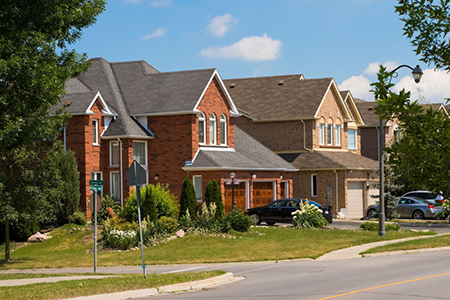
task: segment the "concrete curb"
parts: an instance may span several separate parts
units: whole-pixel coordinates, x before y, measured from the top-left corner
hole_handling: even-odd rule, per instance
[[[152,296],[161,294],[181,292],[190,291],[195,291],[229,283],[240,280],[245,279],[244,277],[235,277],[231,272],[227,272],[226,274],[219,276],[207,279],[191,282],[177,284],[154,288],[137,290],[113,293],[88,296],[73,298],[69,298],[65,300],[122,300],[132,298],[140,298]]]

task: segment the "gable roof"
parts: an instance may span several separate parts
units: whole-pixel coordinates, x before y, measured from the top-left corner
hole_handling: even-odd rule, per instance
[[[373,170],[378,168],[379,166],[378,162],[369,158],[351,152],[343,151],[314,151],[313,153],[309,152],[301,152],[282,154],[278,154],[283,158],[301,171],[312,170],[337,170],[335,169],[344,170]]]
[[[354,99],[350,91],[346,90],[348,91],[341,91],[340,94],[345,104],[348,108],[350,110],[355,114],[355,119],[354,121],[358,123],[360,125],[364,125],[364,120],[361,115],[359,110],[355,102],[355,97]]]
[[[366,101],[358,98],[354,98],[354,100],[363,119],[365,124],[365,127],[379,127],[380,124],[380,120],[378,116],[375,111],[376,105],[377,107],[377,102],[375,101]],[[383,120],[385,126],[389,125],[387,120]]]
[[[271,121],[288,120],[311,119],[317,118],[319,109],[325,97],[329,90],[334,89],[345,115],[345,119],[351,117],[340,95],[333,78],[305,79],[302,74],[296,75],[287,75],[223,80],[225,83],[234,101],[240,110],[252,117],[254,121]]]
[[[273,171],[297,171],[297,169],[249,135],[235,125],[235,149],[226,148],[206,147],[200,147],[191,165],[186,165],[183,169],[187,171],[190,170],[250,170]]]

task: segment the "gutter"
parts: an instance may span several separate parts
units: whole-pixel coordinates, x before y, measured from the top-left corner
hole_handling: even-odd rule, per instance
[[[122,209],[124,207],[123,200],[123,153],[122,140],[119,138],[117,138],[119,142],[120,148],[120,184],[121,192],[120,201]]]
[[[336,170],[333,170],[336,175],[336,184],[335,182],[336,188],[335,187],[336,193],[336,206],[334,210],[335,212],[335,216],[337,216],[338,210],[339,196],[338,185],[339,187],[338,182],[338,178],[339,180],[338,174]]]

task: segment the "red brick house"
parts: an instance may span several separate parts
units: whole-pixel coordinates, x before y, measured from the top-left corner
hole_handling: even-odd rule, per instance
[[[265,204],[280,197],[292,196],[292,173],[296,169],[253,138],[235,126],[235,121],[240,115],[217,70],[213,69],[161,73],[144,61],[111,63],[101,58],[96,58],[87,72],[67,83],[66,94],[62,102],[73,116],[64,131],[63,137],[66,147],[74,150],[78,161],[81,180],[81,206],[89,215],[87,201],[90,195],[89,179],[104,180],[103,194],[109,194],[122,205],[132,188],[127,185],[126,172],[134,159],[146,169],[147,182],[151,184],[168,184],[171,192],[180,197],[182,183],[186,175],[192,179],[200,206],[208,180],[216,179],[222,188],[226,209],[231,209],[231,185],[230,174],[235,172],[235,205],[244,209]]]
[[[374,184],[378,177],[376,172],[378,163],[361,155],[360,129],[364,122],[350,92],[340,92],[333,78],[304,79],[303,75],[287,75],[279,76],[223,80],[227,87],[242,117],[236,119],[235,124],[297,168],[298,172],[293,174],[294,196],[313,200],[323,205],[333,206],[333,214],[341,211],[351,218],[362,218],[365,207],[374,201],[369,195],[377,193]]]

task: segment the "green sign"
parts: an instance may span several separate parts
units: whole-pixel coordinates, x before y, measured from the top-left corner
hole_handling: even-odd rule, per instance
[[[89,185],[93,186],[91,185],[98,186],[102,186],[103,184],[103,180],[90,180],[89,183]]]
[[[99,186],[91,185],[89,190],[92,191],[100,191],[102,190],[102,186]]]

